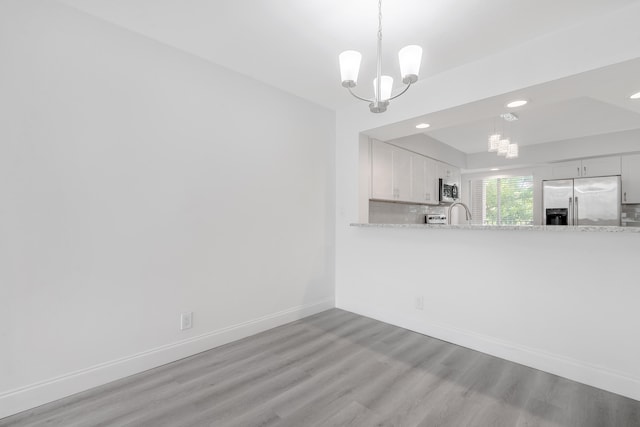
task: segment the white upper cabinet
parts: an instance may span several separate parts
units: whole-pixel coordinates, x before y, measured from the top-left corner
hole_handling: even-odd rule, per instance
[[[621,159],[618,155],[612,157],[606,157],[580,160],[557,163],[551,165],[552,177],[559,179],[568,178],[591,177],[621,175]]]
[[[411,199],[417,202],[426,202],[426,194],[427,190],[426,181],[426,158],[420,155],[412,153],[411,155],[412,175],[412,183],[411,188],[412,192]]]
[[[436,161],[426,157],[416,154],[411,154],[412,168],[412,201],[424,204],[437,204],[438,202]]]
[[[551,169],[552,173],[552,177],[560,179],[565,178],[576,178],[581,176],[582,162],[579,160],[575,161],[556,163],[552,164]]]
[[[371,198],[385,200],[394,200],[395,196],[393,184],[393,155],[394,147],[384,143],[375,140],[371,142],[371,168],[372,166],[371,175],[372,179],[371,186]]]
[[[431,204],[439,204],[439,181],[437,175],[437,162],[434,160],[429,158],[425,158],[426,177],[426,181],[425,202]]]
[[[455,182],[459,180],[460,176],[460,172],[458,168],[442,162],[437,161],[437,177],[447,180]]]
[[[436,166],[436,161],[426,157],[383,142],[372,140],[371,145],[371,199],[410,202],[425,204],[438,204],[438,184]]]
[[[623,156],[621,160],[622,174],[621,178],[622,184],[622,203],[631,203],[635,204],[640,203],[640,154],[636,155]]]
[[[393,188],[396,196],[395,199],[399,201],[412,201],[412,192],[411,188],[412,184],[412,169],[411,158],[412,154],[408,151],[400,149],[395,149],[393,152]]]
[[[460,169],[451,165],[442,162],[436,161],[437,165],[437,172],[436,181],[439,179],[442,179],[448,183],[455,183],[460,189],[461,183],[461,176]],[[439,184],[436,182],[436,187]]]
[[[371,192],[371,199],[403,201],[411,201],[412,193],[411,189],[412,181],[411,158],[411,153],[380,141],[373,140],[371,144],[372,169],[371,174],[372,179]]]
[[[612,157],[605,157],[582,160],[582,177],[595,177],[602,176],[621,175],[621,156],[614,156]]]

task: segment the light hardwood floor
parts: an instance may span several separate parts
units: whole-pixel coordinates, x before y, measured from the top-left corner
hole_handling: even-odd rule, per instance
[[[640,427],[640,402],[597,389],[341,310],[334,309],[203,353],[1,420],[0,426],[217,426],[286,426],[295,427],[318,426],[453,426],[517,426]]]

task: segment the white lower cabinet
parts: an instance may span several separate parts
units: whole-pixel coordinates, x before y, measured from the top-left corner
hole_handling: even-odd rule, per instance
[[[621,163],[622,199],[622,203],[636,204],[640,203],[640,154],[636,155],[622,156]]]

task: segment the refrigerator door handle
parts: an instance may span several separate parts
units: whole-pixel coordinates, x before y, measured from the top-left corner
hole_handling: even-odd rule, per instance
[[[568,217],[567,224],[569,225],[573,225],[574,220],[573,216],[574,218],[573,205],[572,207],[573,198],[571,197],[569,197],[569,202]]]
[[[579,225],[579,210],[578,197],[575,197],[574,208],[575,208],[575,212],[574,225]]]

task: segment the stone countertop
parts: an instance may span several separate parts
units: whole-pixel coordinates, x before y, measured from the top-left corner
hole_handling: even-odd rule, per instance
[[[480,225],[452,225],[430,224],[380,224],[358,223],[351,223],[350,226],[368,228],[402,228],[425,229],[441,229],[462,230],[519,231],[565,232],[591,232],[640,233],[640,227],[599,226],[502,226]]]

